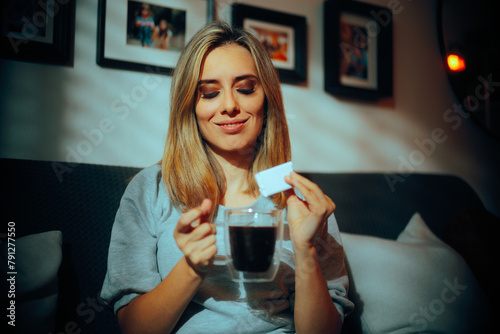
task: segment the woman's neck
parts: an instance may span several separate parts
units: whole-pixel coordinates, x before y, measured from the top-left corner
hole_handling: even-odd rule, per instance
[[[226,192],[221,204],[228,207],[241,207],[250,205],[254,203],[258,196],[253,195],[248,193],[248,173],[249,167],[253,159],[253,151],[251,155],[232,155],[230,159],[217,154],[215,156],[222,168],[226,179]]]

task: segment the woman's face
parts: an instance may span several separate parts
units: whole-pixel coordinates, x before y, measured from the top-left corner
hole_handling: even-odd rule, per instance
[[[255,65],[248,50],[241,46],[234,44],[216,48],[209,53],[205,59],[197,89],[197,99],[195,109],[198,125],[202,135],[214,153],[225,156],[229,153],[237,153],[241,154],[248,153],[248,148],[252,148],[263,127],[264,103],[265,97],[262,87],[258,79]]]

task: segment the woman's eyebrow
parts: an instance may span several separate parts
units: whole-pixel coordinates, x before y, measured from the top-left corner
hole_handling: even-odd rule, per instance
[[[235,78],[234,82],[237,82],[248,79],[254,79],[258,81],[258,79],[255,75],[251,74],[244,74],[246,75],[242,75]]]
[[[208,79],[204,80],[200,80],[197,85],[200,86],[204,84],[218,83],[219,81],[215,79]]]
[[[255,75],[251,74],[243,74],[245,75],[237,76],[233,81],[233,83],[248,79],[254,79],[258,81],[258,79]],[[197,85],[200,86],[206,84],[220,83],[220,81],[216,79],[207,79],[203,80],[199,80]]]

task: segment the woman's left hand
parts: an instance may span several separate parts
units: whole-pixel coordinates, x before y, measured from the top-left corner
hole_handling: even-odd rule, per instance
[[[305,202],[296,196],[293,189],[289,190],[287,194],[287,216],[290,229],[291,239],[296,250],[309,249],[314,246],[315,237],[327,222],[328,218],[335,210],[335,204],[329,197],[324,194],[320,188],[316,184],[304,177],[292,171],[289,176],[285,176],[285,181],[293,187],[297,188],[304,197]]]

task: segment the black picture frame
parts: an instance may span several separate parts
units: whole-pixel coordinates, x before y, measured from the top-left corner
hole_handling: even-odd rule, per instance
[[[144,72],[171,75],[174,69],[181,51],[184,46],[189,40],[207,21],[212,13],[208,10],[209,4],[213,4],[213,0],[202,1],[198,0],[172,0],[168,1],[156,0],[148,0],[147,3],[137,0],[99,0],[98,9],[98,29],[96,62],[99,66],[109,68]],[[138,41],[134,23],[133,15],[141,10],[137,7],[143,4],[149,5],[153,11],[155,24],[155,28],[160,26],[159,22],[164,18],[168,20],[170,40],[172,47],[164,49],[154,44],[149,45],[143,44],[143,40]]]
[[[326,92],[339,96],[358,99],[373,100],[392,97],[393,93],[393,19],[391,10],[387,8],[359,2],[345,0],[324,2],[324,88]]]
[[[72,61],[74,42],[75,4],[75,0],[41,0],[33,3],[33,7],[28,7],[23,3],[19,3],[14,0],[6,0],[0,7],[0,16],[1,20],[0,31],[0,58],[18,61],[62,65],[72,65]]]
[[[232,15],[233,25],[239,27],[251,30],[256,34],[258,38],[263,39],[265,34],[280,35],[279,39],[284,40],[284,43],[276,43],[276,45],[286,46],[285,52],[280,52],[277,47],[273,48],[276,52],[273,61],[277,69],[282,82],[296,83],[305,81],[307,76],[306,55],[306,17],[268,9],[236,3],[232,5]]]

